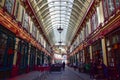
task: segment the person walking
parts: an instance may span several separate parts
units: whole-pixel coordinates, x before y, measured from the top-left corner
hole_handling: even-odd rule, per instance
[[[63,62],[62,65],[63,70],[65,70],[65,62]]]
[[[105,79],[109,80],[108,68],[103,62],[102,60],[100,63],[102,68]]]

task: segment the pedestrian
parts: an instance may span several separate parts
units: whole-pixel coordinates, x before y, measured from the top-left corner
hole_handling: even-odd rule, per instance
[[[103,62],[102,60],[101,63],[100,63],[102,68],[105,79],[109,80],[108,68]]]
[[[65,70],[65,62],[63,62],[62,65],[63,70]]]
[[[90,65],[90,77],[91,79],[95,79],[96,77],[97,72],[98,73],[97,65],[95,61],[92,61]]]

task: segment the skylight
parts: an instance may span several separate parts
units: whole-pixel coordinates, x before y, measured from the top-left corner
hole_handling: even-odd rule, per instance
[[[55,40],[55,44],[58,45],[59,45],[57,41],[59,41],[60,39],[60,35],[58,31],[57,30],[58,27],[60,27],[64,29],[62,33],[61,32],[61,41],[64,42],[65,42],[67,32],[68,26],[69,28],[69,23],[72,9],[73,3],[74,0],[66,0],[68,1],[62,0],[55,0],[57,1],[53,0],[48,0],[49,5],[48,3],[50,13],[51,17],[50,15],[51,21],[52,26],[50,27],[55,28],[57,28],[53,30],[54,32],[54,36],[56,37]],[[64,44],[65,46],[65,43],[61,43]]]

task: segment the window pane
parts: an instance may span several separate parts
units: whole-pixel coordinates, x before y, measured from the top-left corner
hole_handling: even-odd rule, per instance
[[[4,34],[0,33],[0,67],[4,66],[3,65],[4,55],[6,46],[7,40],[7,36]]]
[[[14,51],[15,41],[13,37],[9,37],[8,40],[8,45],[7,43],[8,48],[7,57],[7,67],[13,66],[12,65],[13,61],[13,57]]]
[[[105,0],[103,0],[103,4],[104,16],[106,20],[108,17],[107,7],[106,4],[107,6],[107,1]]]
[[[27,13],[24,14],[24,18],[23,27],[28,31],[29,31],[28,20],[29,17],[28,17]]]
[[[116,0],[116,6],[117,8],[120,7],[120,0]]]
[[[17,19],[18,15],[19,7],[19,2],[17,2],[16,11],[15,16]]]
[[[36,38],[37,30],[37,29],[33,23],[32,28],[32,34],[34,38]]]
[[[14,4],[14,0],[6,0],[5,5],[6,8],[9,13],[13,12],[12,11],[13,6]]]
[[[114,5],[113,0],[108,0],[108,9],[109,17],[115,9]]]

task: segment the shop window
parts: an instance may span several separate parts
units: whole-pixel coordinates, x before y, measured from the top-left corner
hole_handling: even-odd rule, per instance
[[[36,49],[33,47],[31,47],[30,54],[30,67],[32,68],[35,64],[35,59]]]
[[[99,61],[103,59],[103,58],[102,54],[103,55],[102,51],[101,40],[99,40],[94,43],[92,48],[93,58],[98,64],[99,62]]]
[[[19,51],[18,56],[18,61],[17,59],[18,63],[17,61],[18,65],[20,65],[20,67],[26,67],[27,66],[28,52],[28,44],[26,42],[22,41],[20,41],[18,47],[18,53]]]
[[[4,56],[6,47],[7,41],[7,36],[5,34],[1,33],[0,34],[0,67],[2,67],[4,62]]]
[[[112,38],[112,44],[118,43],[118,35],[114,35]]]
[[[8,12],[11,13],[12,13],[12,9],[14,4],[14,0],[6,0],[5,2],[5,6]]]
[[[106,44],[108,44],[109,41],[109,45],[107,45],[107,51],[108,62],[108,66],[113,67],[117,66],[118,62],[119,64],[120,58],[120,43],[119,45],[120,41],[119,34],[119,29],[117,29],[112,32],[110,33],[112,34],[107,35],[106,38]]]
[[[79,55],[80,62],[84,63],[84,54],[82,50],[81,52],[80,50]]]
[[[8,45],[7,43],[8,48],[7,53],[7,67],[11,67],[13,62],[14,49],[15,43],[14,37],[9,37],[8,40]]]
[[[90,62],[90,51],[89,46],[85,48],[85,62]]]
[[[110,40],[106,40],[107,47],[108,46],[110,46]]]

